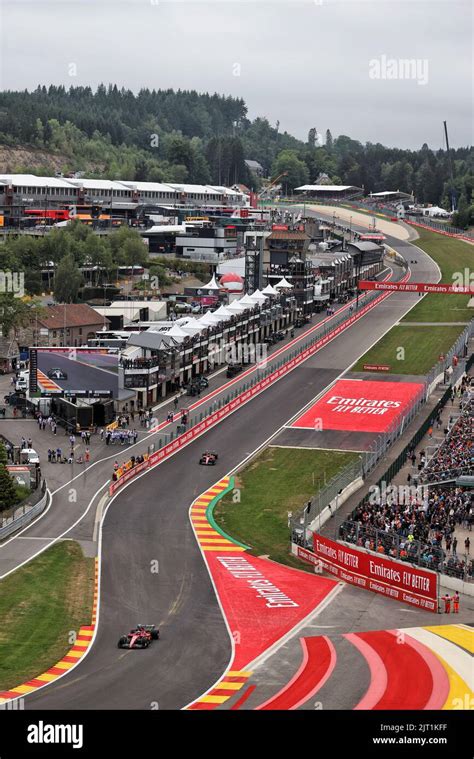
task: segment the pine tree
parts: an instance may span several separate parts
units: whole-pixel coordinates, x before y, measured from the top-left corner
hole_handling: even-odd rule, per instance
[[[0,464],[5,465],[7,464],[8,460],[6,449],[4,444],[0,442]]]
[[[4,464],[0,464],[0,512],[9,508],[17,503],[17,497],[14,482]]]

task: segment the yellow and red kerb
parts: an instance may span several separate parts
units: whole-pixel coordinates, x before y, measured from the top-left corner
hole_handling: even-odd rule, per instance
[[[201,548],[205,552],[217,551],[224,552],[242,552],[247,549],[237,545],[217,531],[209,521],[207,514],[209,504],[219,495],[228,488],[230,481],[230,477],[226,476],[200,496],[197,499],[192,505],[190,514],[196,537]]]
[[[37,380],[44,390],[49,391],[59,391],[63,389],[55,382],[51,379],[44,373],[41,370],[37,369]]]

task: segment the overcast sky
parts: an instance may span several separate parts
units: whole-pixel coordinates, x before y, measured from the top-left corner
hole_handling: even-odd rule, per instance
[[[443,146],[443,120],[447,119],[451,146],[472,145],[472,12],[469,0],[216,0],[206,3],[195,0],[2,0],[0,89],[34,89],[38,84],[91,85],[110,82],[138,91],[141,87],[193,89],[241,96],[247,104],[249,117],[266,116],[273,125],[279,120],[281,129],[305,139],[312,125],[323,133],[329,127],[333,135],[346,134],[353,138],[397,147],[418,148],[426,141],[434,150]],[[406,73],[399,62],[412,59],[417,67]]]

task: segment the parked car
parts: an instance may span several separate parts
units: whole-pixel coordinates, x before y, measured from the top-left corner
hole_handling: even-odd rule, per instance
[[[22,463],[29,464],[38,464],[39,466],[40,460],[39,455],[34,449],[30,448],[25,448],[21,450],[20,455]]]

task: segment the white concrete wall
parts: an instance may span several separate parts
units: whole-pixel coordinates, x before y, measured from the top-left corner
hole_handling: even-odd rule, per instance
[[[329,506],[323,509],[321,513],[310,523],[309,528],[312,531],[319,531],[321,527],[330,519],[347,499],[363,485],[363,478],[360,476],[344,488],[341,494],[331,501]]]

